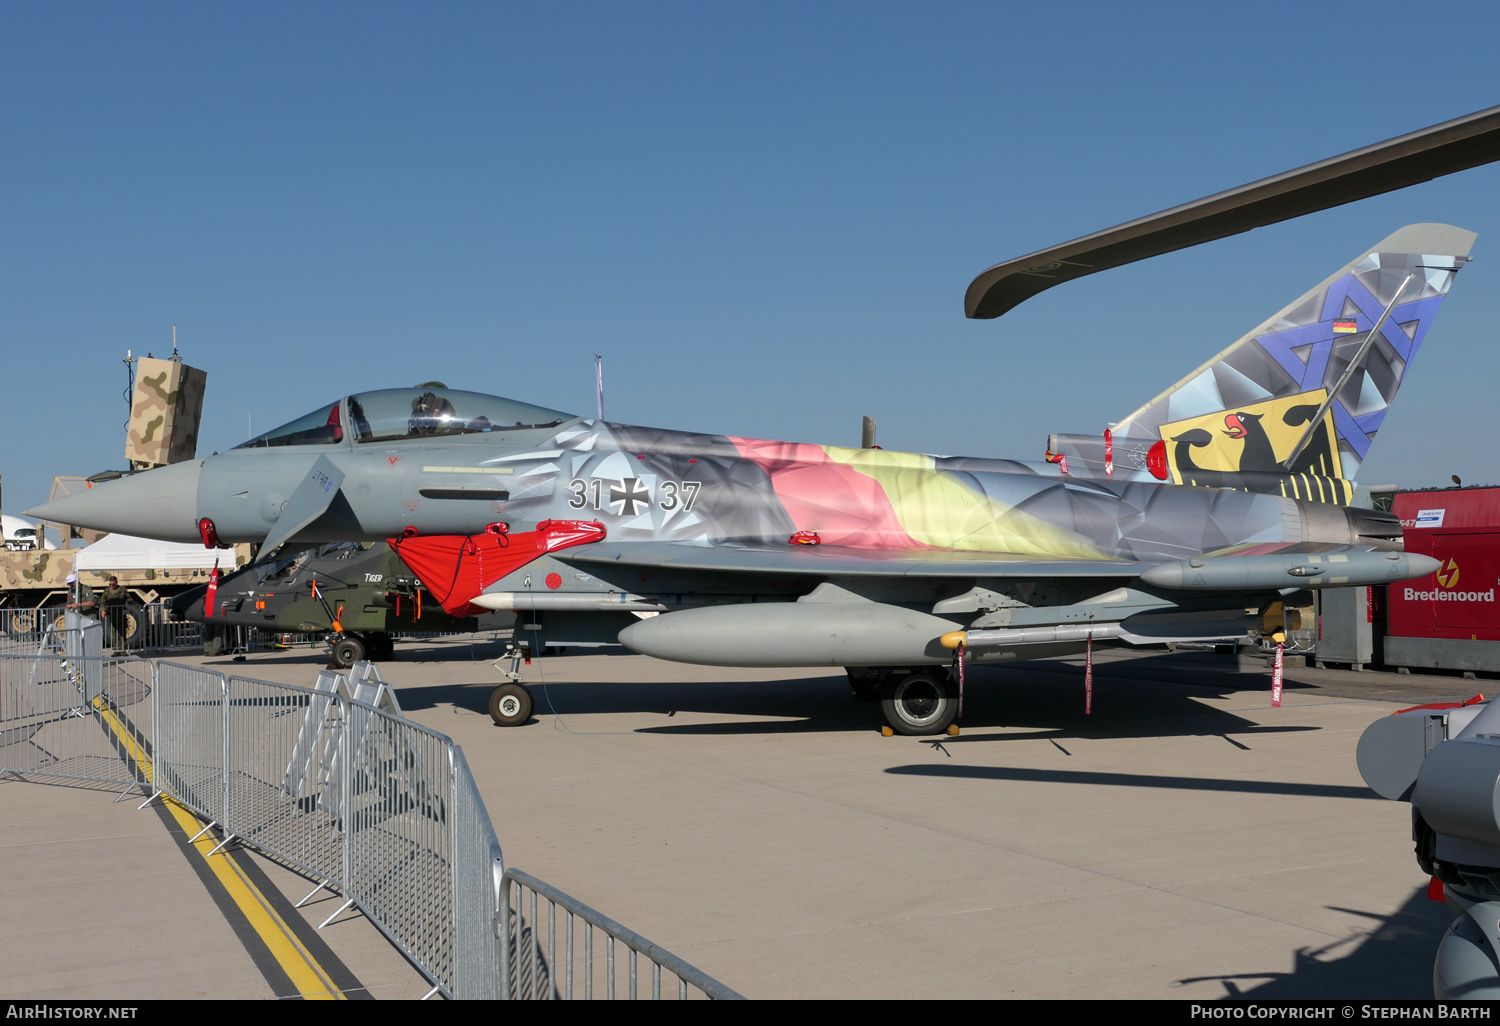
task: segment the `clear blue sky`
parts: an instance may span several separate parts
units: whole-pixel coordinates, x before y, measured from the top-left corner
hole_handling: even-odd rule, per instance
[[[14,513],[45,499],[52,475],[122,466],[125,350],[166,355],[175,321],[184,358],[209,372],[201,454],[244,441],[248,414],[259,432],[351,391],[434,380],[584,413],[592,410],[592,353],[606,355],[607,416],[621,422],[857,445],[861,414],[877,416],[883,446],[952,454],[1039,457],[1048,431],[1099,431],[1395,228],[1416,221],[1447,221],[1479,232],[1480,238],[1360,475],[1365,482],[1500,481],[1493,436],[1499,364],[1492,320],[1500,279],[1500,164],[1062,286],[996,321],[966,322],[961,299],[971,277],[992,263],[1223,189],[1500,102],[1500,7],[1477,3],[1255,4],[783,3],[729,4],[9,3],[0,6],[0,321],[5,509]]]

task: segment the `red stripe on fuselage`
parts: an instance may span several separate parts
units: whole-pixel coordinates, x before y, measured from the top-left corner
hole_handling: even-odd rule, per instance
[[[881,484],[850,466],[833,461],[822,447],[805,443],[790,443],[728,436],[743,457],[761,467],[769,476],[774,490],[798,530],[816,531],[824,544],[858,548],[907,550],[930,548],[912,538],[901,525]]]

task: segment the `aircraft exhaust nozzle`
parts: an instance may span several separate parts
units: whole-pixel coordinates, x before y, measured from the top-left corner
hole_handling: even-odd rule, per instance
[[[27,515],[50,522],[158,540],[188,543],[202,543],[197,524],[198,484],[203,461],[195,459],[127,476],[111,482],[101,483],[27,511]]]

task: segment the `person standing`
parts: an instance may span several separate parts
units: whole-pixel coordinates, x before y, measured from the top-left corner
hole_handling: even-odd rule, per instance
[[[126,605],[129,597],[127,590],[120,586],[117,577],[111,576],[101,594],[99,603],[103,613],[103,620],[109,634],[107,638],[116,650],[112,655],[119,656],[123,655],[127,645],[126,622]]]
[[[65,608],[77,611],[82,614],[90,616],[97,616],[99,606],[94,592],[80,581],[76,573],[70,573],[65,579],[72,592],[72,601],[68,602]]]

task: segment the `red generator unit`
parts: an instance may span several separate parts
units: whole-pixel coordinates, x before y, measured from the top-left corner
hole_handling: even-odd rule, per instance
[[[1500,488],[1486,487],[1397,493],[1391,509],[1401,521],[1406,551],[1432,556],[1442,563],[1432,576],[1391,584],[1386,589],[1383,660],[1388,666],[1500,672],[1500,518]]]

